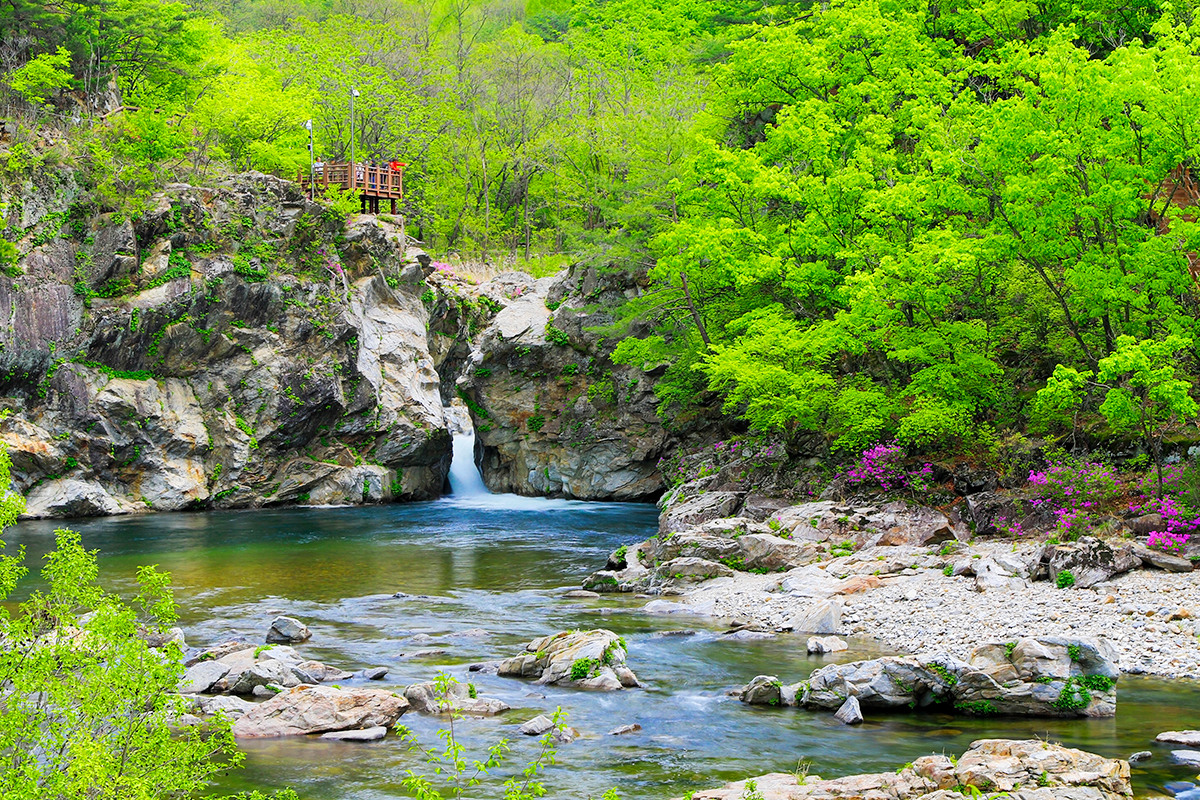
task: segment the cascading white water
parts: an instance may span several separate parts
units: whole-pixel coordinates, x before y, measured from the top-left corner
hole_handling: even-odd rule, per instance
[[[484,483],[474,458],[475,433],[469,413],[465,407],[457,403],[445,408],[448,427],[453,436],[452,460],[449,475],[451,494],[442,500],[456,504],[498,510],[513,511],[567,509],[575,509],[590,505],[580,501],[523,496],[507,493],[498,494],[490,492]]]
[[[490,494],[474,461],[474,446],[475,436],[473,430],[465,433],[455,433],[453,437],[453,453],[449,476],[451,491],[456,498]]]

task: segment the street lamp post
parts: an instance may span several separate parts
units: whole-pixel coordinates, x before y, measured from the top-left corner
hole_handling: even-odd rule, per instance
[[[355,88],[351,88],[350,95],[350,185],[352,189],[355,188],[355,141],[354,118],[354,99],[360,95],[359,91]]]

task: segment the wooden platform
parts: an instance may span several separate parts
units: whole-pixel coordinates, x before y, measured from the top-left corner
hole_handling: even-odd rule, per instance
[[[311,194],[315,187],[339,186],[343,189],[359,192],[363,213],[379,213],[379,201],[385,199],[390,201],[391,213],[397,214],[397,201],[403,199],[403,167],[398,171],[388,166],[377,166],[362,162],[327,162],[317,167],[311,179],[309,173],[301,173],[296,181]]]

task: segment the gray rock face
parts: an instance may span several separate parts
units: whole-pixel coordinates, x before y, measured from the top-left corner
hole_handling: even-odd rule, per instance
[[[500,662],[497,675],[511,677],[536,678],[538,684],[550,684],[605,691],[633,688],[639,685],[635,675],[625,664],[626,652],[624,641],[613,632],[601,629],[586,631],[564,632],[534,640],[527,645],[524,653]]]
[[[969,495],[966,499],[967,518],[974,524],[975,535],[989,536],[1001,533],[1003,528],[1019,525],[1026,530],[1033,530],[1053,523],[1053,517],[1048,510],[1041,507],[1035,507],[1024,496],[991,491],[986,491]]]
[[[102,215],[83,220],[83,230],[42,228],[45,213],[28,216],[26,235],[46,234],[51,240],[23,257],[19,296],[10,277],[0,275],[0,300],[17,310],[12,325],[0,326],[0,394],[14,413],[0,424],[0,444],[13,454],[15,489],[29,493],[27,517],[72,517],[193,508],[308,503],[352,504],[438,496],[451,460],[439,382],[427,340],[422,267],[408,257],[397,229],[381,219],[361,218],[344,232],[323,221],[322,207],[308,202],[293,183],[251,173],[213,189],[173,185],[152,200],[151,210],[134,224]],[[76,265],[89,262],[83,283],[108,297],[85,298],[75,292]],[[50,205],[72,202],[67,192],[55,192]],[[341,248],[331,246],[339,232],[346,236]]]
[[[619,300],[639,291],[631,277],[601,276],[581,266],[563,277],[536,280],[519,273],[504,273],[482,288],[490,303],[502,306],[480,337],[459,387],[468,395],[477,432],[484,482],[495,491],[586,499],[637,500],[655,496],[664,486],[658,463],[669,443],[653,392],[654,379],[638,365],[613,365],[607,357],[615,343],[606,344],[587,328],[612,322],[610,316],[589,311],[591,303]],[[532,375],[550,377],[529,380]]]
[[[273,620],[266,636],[266,643],[281,643],[288,644],[304,642],[311,638],[311,633],[305,624],[294,618],[285,616],[279,616]]]

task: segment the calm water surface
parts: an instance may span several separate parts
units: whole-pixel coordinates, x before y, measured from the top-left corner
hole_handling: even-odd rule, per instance
[[[896,767],[926,753],[959,753],[975,738],[1039,736],[1115,757],[1150,748],[1156,755],[1146,768],[1134,767],[1138,795],[1154,794],[1164,780],[1194,778],[1194,772],[1166,764],[1169,747],[1153,745],[1153,735],[1165,729],[1200,728],[1200,694],[1193,685],[1123,678],[1116,720],[971,720],[939,715],[880,715],[858,728],[843,727],[827,713],[746,707],[724,693],[763,672],[798,681],[822,664],[878,655],[880,650],[861,640],[835,657],[806,657],[803,636],[741,642],[719,639],[719,626],[689,617],[652,617],[637,612],[645,600],[609,596],[593,601],[561,598],[617,546],[646,538],[656,529],[656,509],[643,505],[497,500],[486,502],[453,501],[340,509],[297,509],[162,515],[75,521],[86,546],[100,551],[102,574],[113,590],[128,591],[136,565],[153,563],[173,574],[183,627],[190,645],[208,645],[237,636],[260,642],[273,616],[284,612],[306,621],[315,634],[300,652],[348,670],[383,664],[392,671],[380,686],[398,687],[433,678],[440,669],[468,681],[466,664],[516,654],[530,638],[569,628],[607,627],[627,637],[630,665],[650,688],[602,695],[538,686],[518,680],[472,675],[481,695],[500,698],[514,708],[500,717],[460,722],[465,743],[479,757],[500,736],[512,739],[514,769],[534,754],[536,742],[515,732],[520,722],[561,705],[583,737],[560,748],[558,763],[544,774],[549,797],[583,800],[615,787],[623,798],[668,798],[750,775],[795,769],[801,759],[823,778]],[[423,767],[396,736],[371,744],[337,744],[307,738],[245,742],[246,768],[223,778],[220,791],[291,786],[306,800],[379,800],[406,797],[401,782],[406,769]],[[27,546],[32,563],[52,546],[55,523],[25,522],[10,530],[5,539]],[[437,720],[410,713],[402,720],[429,746],[436,744]],[[615,738],[606,732],[626,723],[641,723],[642,732]],[[680,628],[696,632],[688,637],[660,635]]]

